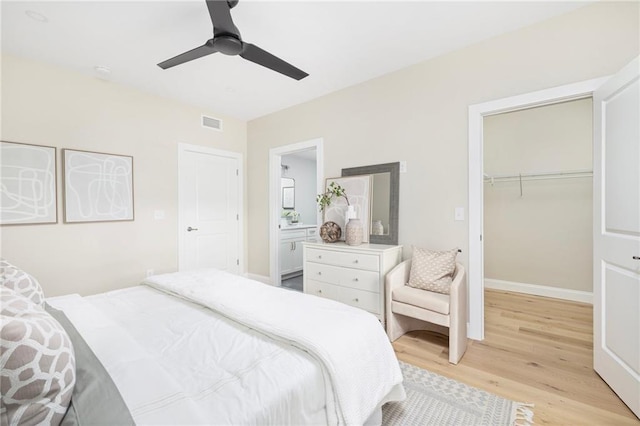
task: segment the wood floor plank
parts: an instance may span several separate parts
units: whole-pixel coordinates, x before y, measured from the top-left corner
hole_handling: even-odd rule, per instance
[[[534,421],[537,425],[640,425],[640,421],[593,370],[593,356],[592,305],[494,290],[485,290],[485,341],[470,341],[467,351],[458,365],[448,364],[448,337],[425,331],[418,331],[406,334],[393,343],[397,356],[401,360],[512,400],[534,404]]]

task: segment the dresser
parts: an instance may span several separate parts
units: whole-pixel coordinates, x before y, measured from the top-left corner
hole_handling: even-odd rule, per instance
[[[402,246],[374,244],[364,244],[357,246],[350,246],[343,243],[315,243],[305,242],[303,252],[303,292],[335,300],[374,313],[384,326],[385,322],[384,278],[387,272],[402,261]]]

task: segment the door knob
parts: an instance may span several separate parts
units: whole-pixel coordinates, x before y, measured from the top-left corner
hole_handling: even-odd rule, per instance
[[[187,229],[188,232],[195,231],[199,230],[197,229],[199,228],[192,228],[190,225]]]

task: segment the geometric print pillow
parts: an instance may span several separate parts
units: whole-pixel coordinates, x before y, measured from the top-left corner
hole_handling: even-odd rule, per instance
[[[58,322],[42,308],[9,288],[0,286],[0,318],[2,327],[0,333],[0,424],[5,425],[24,425],[46,424],[58,425],[68,408],[75,382],[75,359],[72,344],[66,332]]]
[[[411,287],[444,294],[449,294],[453,276],[456,265],[457,248],[446,251],[436,251],[413,247],[413,253],[409,281],[407,285]]]
[[[21,295],[32,300],[32,302],[44,308],[44,301],[45,299],[43,291],[37,280],[29,274],[19,269],[5,260],[0,258],[0,282],[3,287],[11,288],[12,289]]]

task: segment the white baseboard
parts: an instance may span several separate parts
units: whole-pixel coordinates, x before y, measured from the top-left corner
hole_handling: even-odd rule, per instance
[[[494,279],[486,278],[484,280],[485,288],[522,293],[540,296],[593,304],[593,292],[580,291],[555,287],[532,284],[514,282]]]
[[[250,279],[254,280],[267,284],[272,285],[270,277],[251,273],[246,273],[245,276]]]

